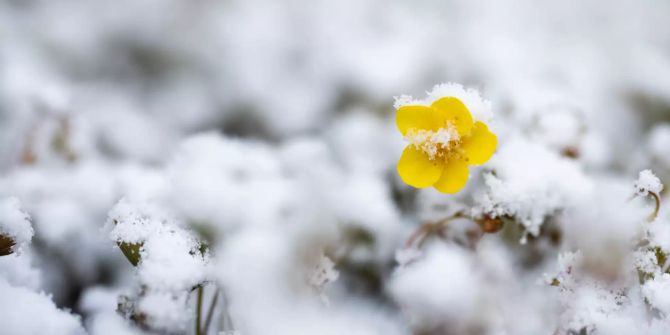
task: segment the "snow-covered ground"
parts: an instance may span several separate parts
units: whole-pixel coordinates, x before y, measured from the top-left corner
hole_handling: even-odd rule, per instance
[[[0,2],[0,335],[60,334],[337,335],[349,334],[484,335],[670,334],[670,122],[670,1],[644,1],[322,0],[66,0],[15,0]],[[444,96],[455,96],[497,136],[497,151],[486,164],[471,168],[466,187],[455,195],[407,186],[395,169],[407,141],[395,126],[395,109],[408,104],[428,104]],[[436,146],[456,136],[452,133],[434,133]]]

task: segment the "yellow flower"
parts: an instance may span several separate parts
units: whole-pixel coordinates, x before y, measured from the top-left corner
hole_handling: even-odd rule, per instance
[[[497,136],[488,130],[487,125],[480,121],[474,122],[468,108],[456,97],[444,97],[435,101],[431,106],[409,105],[399,107],[396,114],[396,123],[399,130],[409,143],[403,152],[397,166],[398,172],[403,181],[411,186],[418,188],[433,186],[439,191],[445,193],[455,193],[461,190],[466,184],[469,174],[469,165],[481,165],[490,159],[497,146]]]

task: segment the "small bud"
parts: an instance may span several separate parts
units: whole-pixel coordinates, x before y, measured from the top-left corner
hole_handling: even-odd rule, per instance
[[[503,228],[504,222],[499,218],[493,218],[487,215],[482,218],[476,221],[478,225],[479,225],[483,232],[488,233],[493,233],[497,232]]]
[[[561,153],[564,157],[575,159],[579,158],[580,154],[579,150],[577,147],[573,146],[568,146],[563,149]]]
[[[14,251],[13,248],[16,244],[15,240],[9,236],[4,234],[0,234],[0,256],[6,256],[11,254],[15,252]]]

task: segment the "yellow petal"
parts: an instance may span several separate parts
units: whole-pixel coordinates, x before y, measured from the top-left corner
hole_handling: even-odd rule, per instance
[[[449,193],[451,194],[456,193],[462,189],[467,182],[469,174],[467,161],[461,160],[451,160],[446,163],[440,177],[433,186],[439,191],[443,193]]]
[[[472,128],[473,120],[468,108],[457,98],[453,97],[444,97],[434,102],[431,106],[438,112],[440,125],[444,125],[448,122],[452,122],[461,136],[465,136],[469,134]]]
[[[479,165],[488,161],[496,149],[497,145],[497,137],[494,133],[490,132],[486,124],[478,121],[474,125],[470,137],[464,139],[462,146],[468,159],[468,163],[472,165]]]
[[[396,114],[396,123],[399,130],[404,136],[408,130],[413,128],[417,129],[434,130],[439,129],[440,125],[437,115],[434,109],[428,106],[413,105],[403,106],[399,108]]]
[[[431,186],[439,179],[443,169],[443,165],[441,161],[433,160],[429,159],[428,155],[410,145],[406,147],[401,156],[397,166],[397,170],[402,180],[409,185],[417,188],[421,188]]]

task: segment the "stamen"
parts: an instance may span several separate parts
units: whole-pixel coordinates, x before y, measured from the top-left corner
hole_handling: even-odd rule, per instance
[[[405,136],[405,140],[407,141],[417,149],[421,150],[427,154],[431,160],[442,158],[447,158],[457,153],[458,145],[460,141],[460,137],[454,126],[450,123],[445,127],[441,128],[436,131],[421,129],[417,129],[413,128],[408,131]]]

